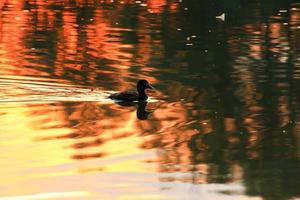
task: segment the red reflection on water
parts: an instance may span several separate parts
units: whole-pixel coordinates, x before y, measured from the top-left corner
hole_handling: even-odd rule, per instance
[[[162,13],[164,9],[164,5],[165,7],[167,3],[166,0],[149,0],[147,1],[148,7],[151,13]]]

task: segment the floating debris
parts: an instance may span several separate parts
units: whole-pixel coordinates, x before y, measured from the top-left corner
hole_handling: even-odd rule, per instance
[[[218,16],[215,17],[218,19],[222,19],[220,20],[225,21],[225,13],[222,14]]]

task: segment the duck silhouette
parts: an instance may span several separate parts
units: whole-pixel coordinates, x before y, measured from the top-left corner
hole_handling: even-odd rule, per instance
[[[112,94],[108,97],[110,98],[117,101],[124,101],[128,102],[139,101],[145,101],[149,98],[148,97],[145,91],[147,89],[154,89],[154,87],[150,85],[148,81],[146,80],[139,80],[137,84],[137,92],[133,91],[125,91]]]

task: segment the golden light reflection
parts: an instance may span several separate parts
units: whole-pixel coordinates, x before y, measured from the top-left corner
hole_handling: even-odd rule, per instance
[[[7,189],[5,193],[21,193],[32,189],[33,186],[26,184],[26,181],[37,175],[34,173],[24,173],[24,169],[31,169],[45,167],[54,167],[59,165],[62,163],[69,163],[73,161],[68,157],[69,151],[61,151],[60,149],[64,144],[57,142],[51,141],[40,144],[33,145],[33,141],[37,134],[37,130],[31,125],[32,117],[27,116],[30,109],[19,105],[9,104],[10,105],[1,104],[1,112],[6,113],[1,116],[1,132],[3,133],[1,136],[1,151],[5,153],[5,157],[1,159],[1,167],[0,176],[5,180],[5,184],[9,184],[16,185],[16,187]],[[59,128],[57,129],[51,129],[39,130],[39,134],[49,134],[58,133],[65,134],[70,130],[63,128]],[[5,161],[13,157],[14,163]],[[32,143],[31,147],[27,145]],[[14,176],[10,175],[14,174]]]

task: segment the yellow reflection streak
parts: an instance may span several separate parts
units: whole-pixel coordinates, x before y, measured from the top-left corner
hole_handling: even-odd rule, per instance
[[[108,154],[113,156],[110,156],[106,158],[104,158],[104,160],[108,159],[115,158],[117,159],[115,163],[110,162],[110,164],[106,166],[105,167],[105,171],[108,172],[132,172],[139,173],[148,172],[152,172],[156,169],[149,169],[149,164],[147,165],[143,162],[141,162],[141,160],[152,159],[155,157],[155,154],[145,150],[141,150],[139,147],[141,143],[142,142],[140,137],[134,136],[133,136],[119,140],[112,141],[103,145],[102,148],[105,149]],[[136,157],[143,158],[141,159],[132,159],[132,157],[130,156]]]
[[[8,185],[15,185],[15,188],[7,188],[6,192],[14,191],[15,192],[22,192],[30,189],[34,185],[26,185],[27,180],[29,180],[33,177],[39,175],[32,172],[36,169],[46,167],[49,169],[54,168],[62,163],[69,163],[73,161],[69,157],[71,150],[67,149],[63,151],[61,150],[64,145],[67,145],[67,141],[49,141],[41,143],[33,143],[32,140],[38,135],[60,133],[62,134],[69,133],[70,130],[66,128],[38,129],[36,127],[35,121],[41,118],[37,117],[28,116],[28,113],[33,110],[33,108],[17,105],[9,105],[1,104],[0,108],[4,114],[0,116],[0,131],[1,133],[0,138],[1,144],[0,151],[2,155],[0,161],[1,169],[0,176],[3,182],[0,186],[5,187]],[[40,106],[35,109],[40,110]]]
[[[57,192],[45,193],[29,195],[16,196],[10,197],[0,197],[0,200],[34,200],[51,199],[63,198],[70,197],[78,197],[89,196],[89,193],[84,191],[81,191],[77,192]]]
[[[130,195],[117,198],[115,199],[118,200],[134,200],[136,199],[141,200],[146,199],[144,200],[151,199],[151,200],[158,199],[165,199],[167,198],[160,195],[150,194],[152,195],[148,194],[144,194],[146,195],[141,195],[137,197],[137,196]]]

